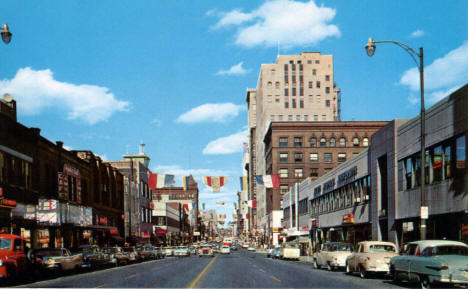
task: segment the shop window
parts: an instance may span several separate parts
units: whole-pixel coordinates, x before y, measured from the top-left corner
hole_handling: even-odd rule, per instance
[[[455,168],[457,172],[458,175],[462,176],[464,171],[466,167],[466,145],[465,136],[461,136],[456,139],[455,145],[456,143],[456,161]]]
[[[412,158],[407,158],[404,163],[405,165],[405,171],[406,185],[406,189],[411,189],[412,187]]]
[[[443,154],[443,150],[441,144],[433,149],[432,161],[433,175],[433,180],[434,182],[438,182],[442,181],[442,164]]]

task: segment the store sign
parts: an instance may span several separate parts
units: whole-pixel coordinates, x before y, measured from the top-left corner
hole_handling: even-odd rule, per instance
[[[12,208],[16,208],[17,202],[13,200],[10,200],[2,198],[0,200],[0,207],[9,208],[14,209]]]
[[[318,197],[321,193],[321,186],[318,186],[314,188],[314,198]]]
[[[344,214],[342,217],[342,223],[345,224],[353,224],[354,222],[354,214],[352,213],[348,214]]]
[[[99,224],[102,225],[107,225],[107,218],[105,217],[100,217],[99,220]]]
[[[350,169],[339,175],[338,176],[338,187],[342,186],[349,183],[350,182],[354,181],[355,178],[357,174],[357,166],[355,166]]]
[[[110,229],[110,234],[113,235],[118,235],[118,230],[116,229]]]

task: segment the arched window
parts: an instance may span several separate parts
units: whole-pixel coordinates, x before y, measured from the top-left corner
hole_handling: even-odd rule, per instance
[[[369,139],[366,137],[363,138],[363,142],[362,142],[364,147],[368,147],[369,145]]]
[[[358,147],[360,142],[359,138],[358,137],[354,137],[353,140],[353,145],[354,147]]]
[[[342,147],[346,147],[346,139],[343,137],[341,137],[339,141],[339,146]]]
[[[324,137],[323,136],[320,140],[320,147],[326,147],[326,138]]]
[[[276,89],[280,88],[280,82],[278,81],[276,82],[275,83],[275,88],[278,88]]]
[[[333,136],[331,139],[330,137],[330,147],[335,147],[336,145],[336,140]]]
[[[316,147],[317,145],[317,139],[315,137],[311,137],[309,141],[310,141],[310,147]]]
[[[271,87],[272,86],[272,82],[270,81],[267,83],[268,87]]]

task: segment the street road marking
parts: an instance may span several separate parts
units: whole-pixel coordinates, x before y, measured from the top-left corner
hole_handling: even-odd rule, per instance
[[[266,273],[266,271],[262,269],[259,269],[261,272]]]
[[[140,276],[140,274],[138,273],[131,275],[125,278],[128,279],[126,280],[130,279]]]
[[[198,275],[190,284],[187,288],[195,288],[195,287],[199,281],[207,271],[212,265],[218,257],[220,255],[216,255],[205,267]]]
[[[273,276],[270,276],[270,278],[271,278],[278,282],[281,282],[281,280]]]

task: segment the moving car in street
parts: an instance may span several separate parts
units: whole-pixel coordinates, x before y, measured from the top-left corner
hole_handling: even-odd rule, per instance
[[[280,249],[280,258],[283,259],[299,260],[300,254],[299,244],[294,242],[286,242],[288,243],[283,243]]]
[[[93,269],[97,267],[101,267],[109,264],[110,260],[110,256],[106,253],[101,250],[98,245],[82,245],[78,247],[78,252],[82,254],[83,258],[82,268],[88,268]]]
[[[322,245],[320,250],[314,253],[314,268],[319,269],[317,268],[326,267],[330,271],[340,268],[345,268],[346,264],[346,258],[352,254],[352,244],[348,243],[336,242],[327,242]]]
[[[62,273],[68,271],[77,270],[82,267],[83,261],[83,254],[71,254],[69,250],[65,248],[43,248],[41,249],[37,249],[32,252],[32,256],[34,264],[36,268],[43,272],[52,273]]]
[[[468,246],[464,243],[456,241],[440,240],[425,240],[408,243],[405,255],[393,257],[390,261],[390,273],[396,283],[402,280],[407,280],[411,282],[419,282],[421,288],[428,288],[433,284],[438,284],[446,287],[449,285],[468,285]]]
[[[214,257],[214,253],[212,247],[208,245],[203,245],[198,249],[198,253],[199,257],[205,256],[209,256]]]
[[[9,280],[14,279],[21,276],[28,271],[29,268],[27,260],[25,242],[20,236],[9,234],[0,234],[0,280],[5,281]]]
[[[225,245],[223,245],[220,250],[220,253],[223,254],[230,254],[230,247]]]
[[[367,278],[369,273],[388,273],[389,269],[390,259],[399,255],[396,245],[390,242],[372,241],[364,241],[357,244],[357,248],[346,260],[346,273],[350,274],[358,271],[361,278]]]
[[[272,252],[272,256],[270,256],[274,259],[279,259],[281,256],[280,247],[276,247],[278,248],[274,248]]]

